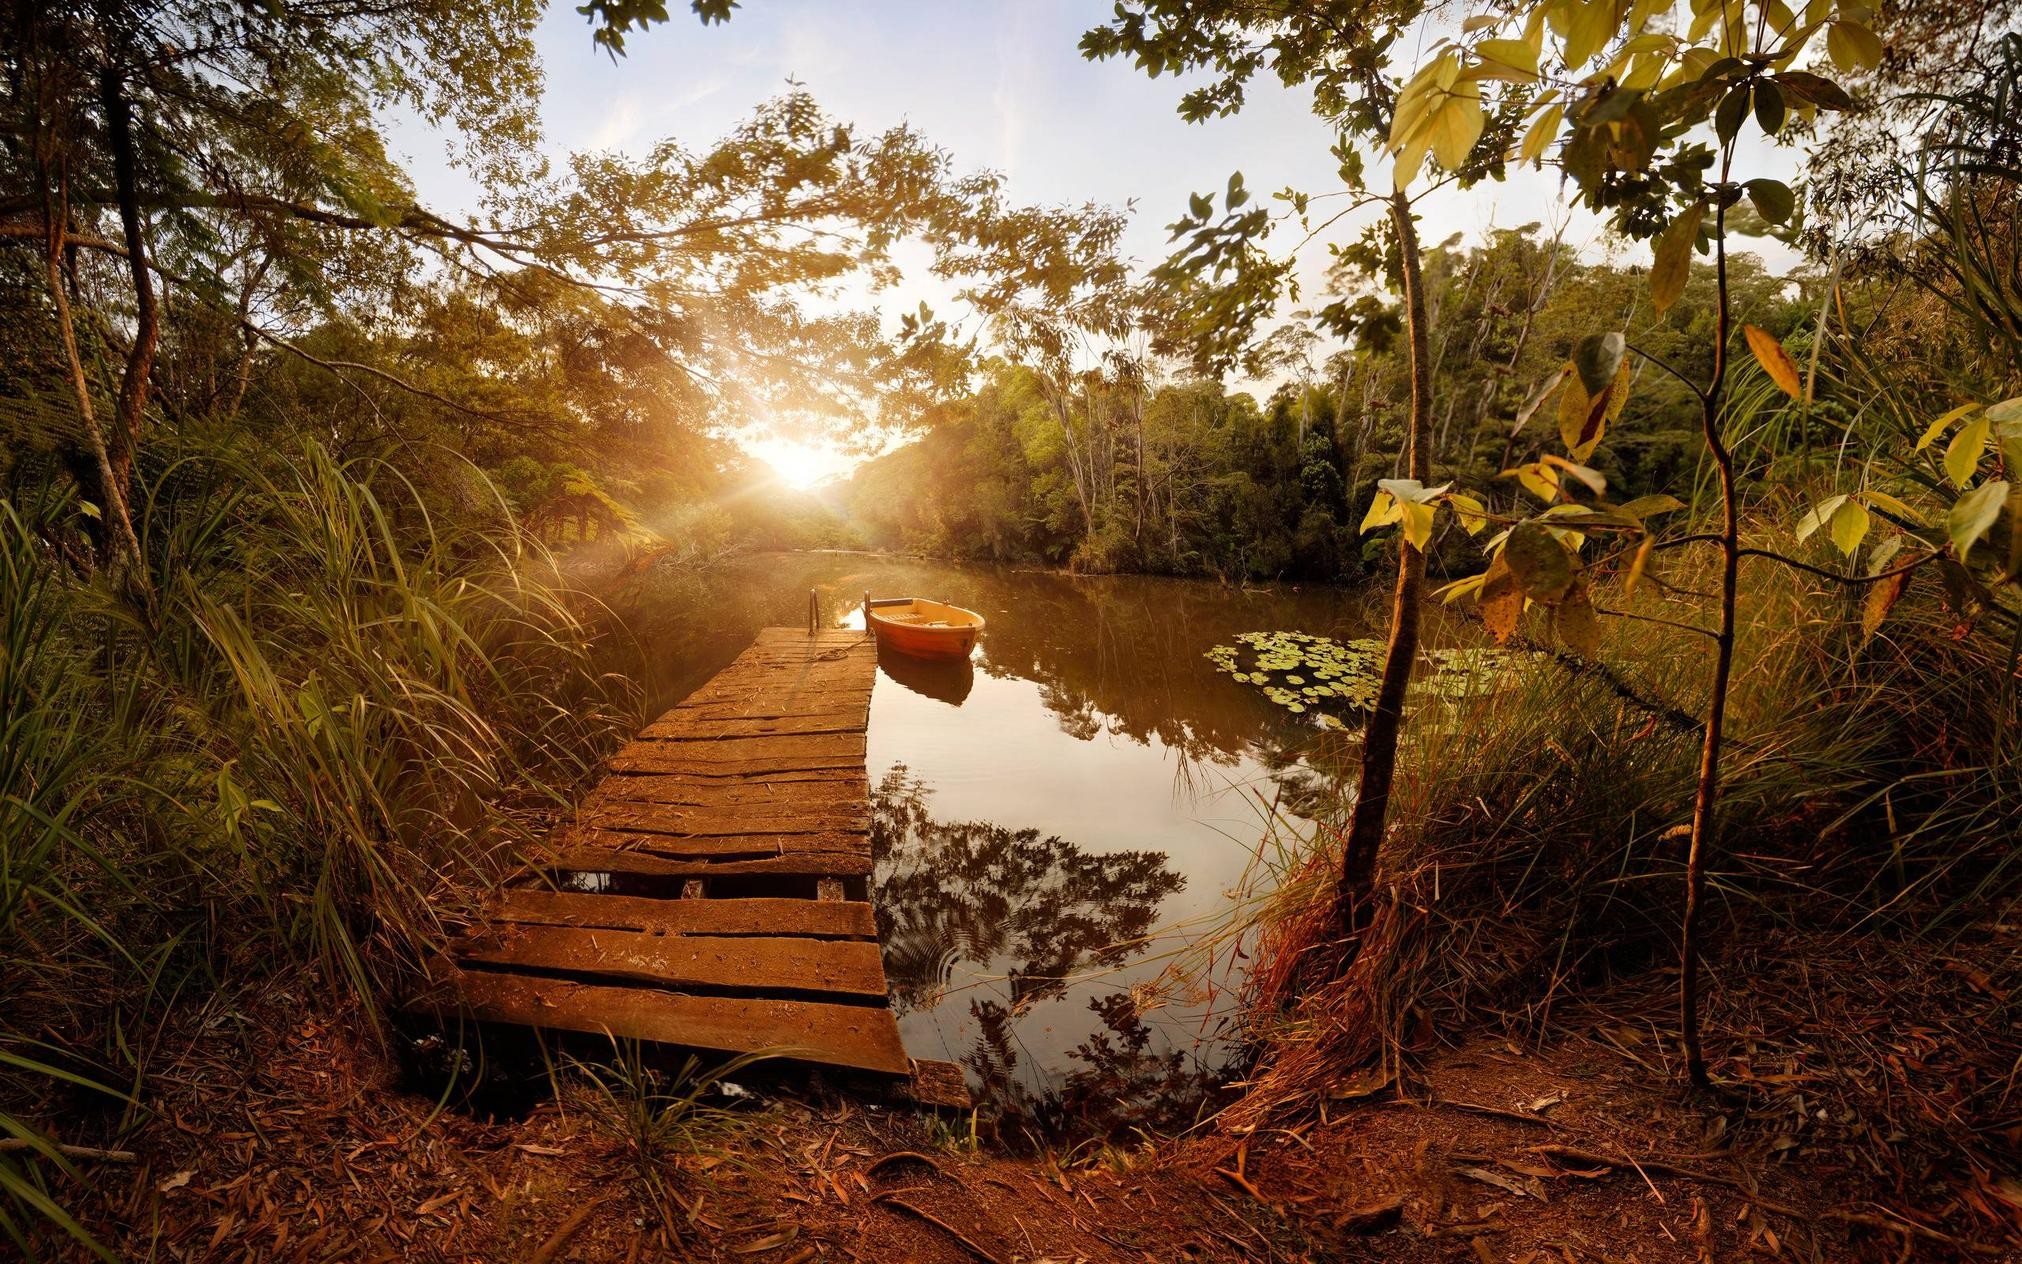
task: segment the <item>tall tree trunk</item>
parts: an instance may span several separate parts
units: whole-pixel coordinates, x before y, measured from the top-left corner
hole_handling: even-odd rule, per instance
[[[237,306],[241,351],[234,368],[233,383],[222,413],[226,420],[235,420],[242,409],[254,367],[254,353],[259,343],[250,323],[251,309],[258,287],[272,262],[272,255],[262,255],[258,265],[249,268],[242,286]]]
[[[1716,203],[1715,247],[1717,299],[1714,359],[1709,387],[1701,396],[1703,439],[1716,466],[1722,499],[1722,525],[1719,537],[1722,564],[1715,662],[1696,789],[1687,862],[1687,881],[1681,933],[1680,1024],[1689,1080],[1696,1088],[1710,1085],[1701,1039],[1699,1004],[1700,931],[1707,855],[1713,843],[1726,706],[1735,646],[1739,559],[1739,520],[1734,460],[1722,434],[1721,415],[1730,326],[1729,294],[1724,224],[1725,203]],[[1724,188],[1732,153],[1731,141],[1721,167]]]
[[[1389,638],[1376,706],[1365,730],[1358,790],[1338,884],[1338,913],[1346,933],[1355,934],[1376,883],[1405,700],[1418,646],[1419,609],[1425,562],[1422,552],[1401,536]],[[1429,477],[1431,404],[1430,339],[1419,242],[1409,201],[1401,190],[1393,197],[1390,212],[1398,243],[1405,296],[1412,388],[1407,436],[1408,476],[1423,482]]]
[[[159,316],[140,215],[136,156],[130,105],[116,68],[108,64],[100,74],[101,99],[112,154],[119,210],[135,301],[135,329],[119,391],[110,441],[109,467],[123,497],[131,485],[132,469],[151,386],[151,376],[159,335]]]
[[[97,533],[101,563],[128,573],[144,590],[147,586],[140,563],[141,554],[129,511],[124,484],[116,476],[104,434],[98,421],[88,379],[78,345],[72,313],[62,271],[67,219],[67,198],[61,194],[45,201],[45,279],[51,298],[69,381],[77,403],[80,427],[85,440],[86,458],[69,463],[101,516]]]

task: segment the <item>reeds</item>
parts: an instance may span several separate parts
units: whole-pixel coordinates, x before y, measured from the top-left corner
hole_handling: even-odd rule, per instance
[[[629,720],[620,694],[591,670],[595,607],[553,582],[553,570],[495,506],[441,518],[412,484],[380,461],[340,463],[314,444],[285,459],[214,456],[180,462],[154,480],[140,520],[157,596],[145,607],[60,563],[51,551],[75,502],[48,501],[29,513],[0,501],[0,945],[0,1102],[13,1103],[0,1128],[31,1139],[86,1118],[108,1135],[127,1122],[114,1086],[145,1073],[146,1034],[165,999],[193,979],[211,990],[288,963],[310,964],[328,985],[355,992],[374,1014],[437,934],[438,896],[478,886]],[[0,1155],[0,1231],[28,1252],[42,1224],[81,1237],[53,1183],[87,1178],[38,1145]],[[61,1109],[74,1092],[112,1093],[115,1110],[91,1115]],[[36,1047],[30,1033],[67,1032],[66,1048]]]
[[[1251,1030],[1272,1054],[1252,1112],[1314,1094],[1340,1069],[1491,1021],[1534,1031],[1558,1005],[1611,978],[1674,962],[1686,823],[1690,821],[1699,732],[1680,718],[1700,709],[1708,669],[1700,637],[1626,616],[1608,621],[1600,669],[1546,654],[1518,656],[1490,692],[1455,698],[1416,696],[1401,755],[1384,870],[1394,876],[1373,955],[1366,945],[1349,978],[1338,977],[1327,881],[1282,882],[1250,975]],[[2015,756],[2016,690],[2004,687],[2005,627],[1969,630],[1947,609],[1934,579],[1914,587],[1874,638],[1863,637],[1859,601],[1829,583],[1764,563],[1744,585],[1718,866],[1709,876],[1718,924],[1948,935],[1970,911],[2004,907],[2022,895],[2012,838],[2022,814],[2022,761]],[[1690,622],[1693,567],[1674,563],[1664,588],[1646,582],[1633,597],[1606,585],[1596,597],[1603,607]],[[1321,838],[1306,871],[1324,878],[1337,862]],[[1770,522],[1757,522],[1756,537],[1800,549]]]

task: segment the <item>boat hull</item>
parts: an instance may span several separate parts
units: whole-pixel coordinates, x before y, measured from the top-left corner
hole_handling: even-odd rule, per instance
[[[933,661],[967,660],[985,624],[981,616],[961,608],[917,599],[874,601],[867,610],[867,622],[882,650]]]

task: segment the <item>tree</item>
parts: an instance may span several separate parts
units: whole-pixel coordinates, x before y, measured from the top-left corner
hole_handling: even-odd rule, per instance
[[[1521,75],[1464,73],[1458,54],[1442,45],[1422,68],[1408,72],[1392,62],[1392,46],[1425,12],[1418,0],[1344,0],[1305,6],[1261,5],[1242,0],[1192,5],[1175,0],[1119,4],[1114,20],[1083,35],[1082,50],[1090,58],[1130,57],[1150,75],[1209,71],[1209,81],[1182,96],[1180,113],[1194,122],[1241,109],[1250,79],[1267,68],[1282,82],[1310,85],[1316,111],[1340,132],[1336,150],[1350,210],[1335,212],[1322,227],[1361,207],[1384,207],[1388,237],[1370,237],[1344,257],[1370,273],[1388,276],[1403,298],[1410,390],[1403,477],[1389,481],[1365,525],[1384,520],[1404,523],[1379,700],[1365,729],[1355,807],[1344,845],[1337,900],[1342,928],[1351,941],[1362,928],[1379,875],[1403,709],[1418,648],[1418,619],[1434,503],[1443,489],[1430,489],[1433,402],[1431,333],[1422,256],[1410,187],[1429,158],[1464,181],[1500,174],[1507,123],[1531,95]],[[1245,209],[1249,196],[1239,172],[1228,183],[1217,218],[1211,195],[1197,195],[1172,232],[1184,245],[1156,274],[1181,293],[1192,352],[1199,363],[1217,368],[1254,357],[1259,326],[1275,314],[1281,296],[1295,292],[1289,258],[1272,256],[1261,243],[1273,222],[1262,208]],[[1382,144],[1396,155],[1393,192],[1384,197],[1367,189],[1359,145]],[[1492,120],[1483,104],[1482,83],[1517,79]],[[1338,307],[1330,312],[1338,332],[1352,335],[1371,312]],[[1311,195],[1288,190],[1283,199],[1305,223]]]

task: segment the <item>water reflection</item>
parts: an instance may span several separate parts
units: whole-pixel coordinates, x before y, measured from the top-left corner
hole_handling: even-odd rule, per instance
[[[881,648],[878,655],[879,667],[884,676],[920,695],[957,707],[966,700],[974,686],[975,670],[973,662],[967,658],[955,661],[921,659]]]
[[[1157,1039],[1130,989],[1099,990],[1085,1002],[1101,1025],[1070,1051],[1058,1077],[1031,1074],[1019,1022],[1041,1002],[1056,999],[1090,972],[1144,956],[1162,905],[1187,885],[1163,853],[1137,850],[1093,854],[1056,836],[983,822],[936,820],[930,810],[931,789],[902,763],[888,771],[872,792],[873,891],[893,1007],[900,1016],[940,1008],[957,993],[977,1034],[960,1058],[995,1109],[999,1131],[1088,1135],[1192,1121],[1211,1081],[1211,1064]]]
[[[804,623],[812,588],[830,622],[858,626],[861,593],[930,595],[981,612],[990,621],[971,666],[882,658],[867,741],[878,858],[876,898],[900,1028],[913,1055],[963,1061],[986,1100],[1011,1117],[1042,1122],[1080,1116],[1090,1103],[1114,1098],[1131,1112],[1145,1093],[1171,1108],[1199,1099],[1184,1088],[1225,1055],[1213,992],[1143,1003],[1167,965],[1224,917],[1273,811],[1310,825],[1339,809],[1339,771],[1354,752],[1349,738],[1318,741],[1314,728],[1212,669],[1202,654],[1243,631],[1291,628],[1346,639],[1367,633],[1360,598],[1331,588],[1231,589],[1207,583],[1133,577],[1076,577],[847,554],[788,554],[647,577],[619,608],[643,652],[642,683],[651,707],[665,707],[725,666],[763,625]],[[1235,982],[1232,954],[1224,953],[1210,988]]]
[[[900,1015],[939,1004],[959,961],[981,966],[1004,978],[1010,1010],[1021,1012],[1040,1000],[1056,995],[1072,980],[1095,965],[1114,965],[1143,952],[1163,901],[1187,885],[1161,852],[1133,850],[1093,854],[1056,836],[979,821],[939,821],[929,813],[930,788],[902,763],[890,769],[872,791],[874,895],[893,1005]]]

